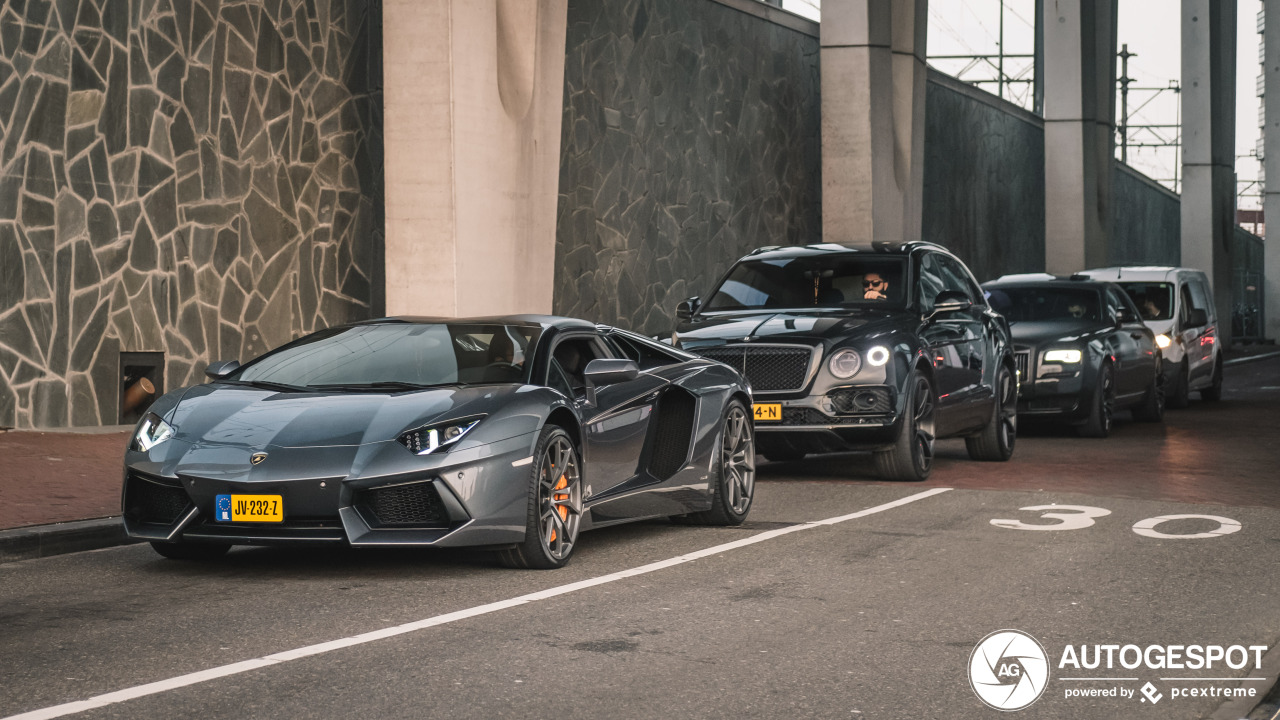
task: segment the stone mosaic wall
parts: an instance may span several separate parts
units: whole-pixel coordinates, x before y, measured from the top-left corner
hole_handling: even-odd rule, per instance
[[[758,246],[821,242],[818,39],[709,0],[569,0],[556,259],[555,312],[609,323],[651,334],[667,334],[672,330],[675,304],[689,295],[705,295],[736,258]]]
[[[0,5],[0,426],[37,427],[116,423],[121,351],[164,351],[167,387],[199,382],[204,365],[213,359],[244,359],[318,327],[380,314],[382,203],[380,20],[377,0],[17,0]]]

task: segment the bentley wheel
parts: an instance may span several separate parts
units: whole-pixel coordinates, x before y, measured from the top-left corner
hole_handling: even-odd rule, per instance
[[[1158,363],[1155,373],[1145,392],[1142,403],[1132,409],[1132,414],[1135,420],[1146,422],[1162,422],[1166,405],[1165,391],[1163,384],[1163,371]]]
[[[726,525],[738,525],[744,522],[749,512],[754,493],[755,467],[755,447],[753,425],[745,406],[739,400],[732,400],[726,408],[721,425],[718,465],[719,471],[712,488],[712,507],[706,511],[673,517],[673,521],[683,524]]]
[[[230,550],[230,545],[211,543],[189,543],[152,541],[151,545],[156,552],[166,558],[181,560],[214,560],[224,555]]]
[[[966,448],[971,459],[985,461],[1008,461],[1013,453],[1017,430],[1017,407],[1018,389],[1013,372],[1006,366],[1001,366],[997,377],[991,418],[988,424],[981,433],[966,438]]]
[[[922,481],[927,479],[931,471],[935,436],[935,418],[936,398],[930,378],[915,370],[908,381],[908,394],[898,438],[890,449],[877,452],[873,456],[877,470],[885,479],[908,481]]]
[[[519,568],[552,569],[562,567],[568,563],[578,540],[582,511],[582,479],[579,458],[569,435],[559,426],[549,425],[543,429],[537,446],[530,485],[525,540],[514,548],[500,552],[499,557],[506,566]]]
[[[1100,370],[1090,409],[1090,414],[1084,423],[1077,428],[1077,432],[1081,437],[1098,438],[1107,438],[1112,430],[1115,400],[1114,369],[1109,362],[1104,364]]]

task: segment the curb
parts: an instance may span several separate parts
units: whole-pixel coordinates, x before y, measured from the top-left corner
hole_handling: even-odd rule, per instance
[[[1243,364],[1258,361],[1274,358],[1280,356],[1280,351],[1255,355],[1247,355],[1234,358],[1224,361],[1223,366],[1229,366]]]
[[[121,517],[113,517],[26,527],[0,531],[0,563],[6,563],[134,543],[139,541],[126,537]]]

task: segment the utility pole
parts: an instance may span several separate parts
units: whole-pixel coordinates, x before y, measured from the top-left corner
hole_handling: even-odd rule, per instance
[[[1004,0],[1000,0],[999,37],[998,42],[999,46],[998,69],[997,67],[999,80],[998,87],[998,96],[1003,100],[1003,92],[1005,83],[1004,62],[1005,49],[1004,46]]]
[[[1129,119],[1127,98],[1128,98],[1129,85],[1133,80],[1127,73],[1128,58],[1138,55],[1128,51],[1126,42],[1119,54],[1122,63],[1121,76],[1118,80],[1121,86],[1121,109],[1120,118],[1121,162],[1127,164],[1128,134]]]

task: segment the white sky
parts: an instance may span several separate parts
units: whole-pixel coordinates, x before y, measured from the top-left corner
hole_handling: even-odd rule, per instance
[[[1118,45],[1128,44],[1130,52],[1138,54],[1129,60],[1129,76],[1134,79],[1129,96],[1130,126],[1178,123],[1177,95],[1136,89],[1166,87],[1180,76],[1180,3],[1176,0],[1119,0]],[[943,55],[997,54],[999,45],[1001,0],[932,0],[929,4],[928,50],[933,66],[955,75],[963,69],[965,61],[939,59]],[[1238,205],[1242,208],[1259,207],[1257,187],[1245,187],[1258,176],[1258,163],[1252,155],[1259,135],[1256,81],[1259,71],[1256,20],[1262,0],[1238,0],[1236,135],[1238,187],[1245,192]],[[1034,0],[1004,0],[1004,33],[1006,54],[1032,54],[1034,39]],[[1128,163],[1146,174],[1171,185],[1177,164],[1175,149],[1130,147]],[[784,0],[784,8],[818,20],[820,0]],[[1006,59],[1006,74],[1031,78],[1030,59]],[[1153,131],[1172,138],[1173,129],[1134,131],[1130,133],[1131,142],[1154,142]],[[995,78],[993,67],[970,67],[964,79]],[[1013,86],[1009,91],[1014,101],[1022,101],[1030,91],[1030,84]],[[995,93],[995,84],[983,86]]]

